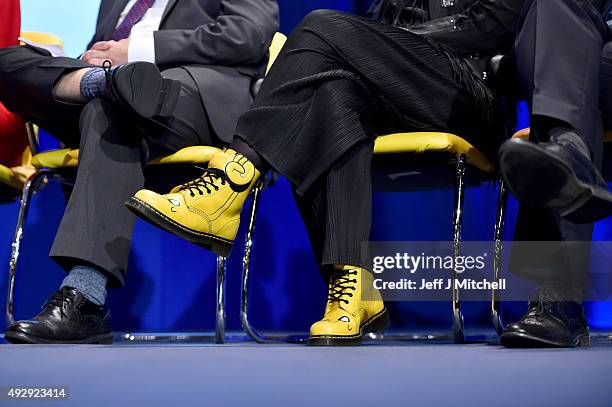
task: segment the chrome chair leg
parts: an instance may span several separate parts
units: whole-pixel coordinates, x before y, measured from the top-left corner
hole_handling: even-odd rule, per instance
[[[242,285],[241,298],[241,307],[240,316],[242,328],[249,337],[258,343],[300,343],[305,342],[306,338],[297,336],[286,336],[268,337],[261,334],[253,327],[249,319],[249,294],[251,266],[251,258],[254,241],[255,223],[263,185],[259,184],[252,192],[252,201],[245,241],[245,249],[243,257]]]
[[[245,248],[243,258],[241,301],[241,309],[240,316],[242,328],[250,338],[259,343],[266,343],[270,342],[267,338],[257,332],[251,325],[248,314],[249,310],[249,291],[250,283],[251,261],[251,255],[252,251],[256,217],[259,205],[261,190],[261,186],[259,185],[252,191],[252,197],[251,210],[249,216],[249,221],[245,241]]]
[[[225,343],[225,336],[226,316],[225,309],[226,277],[227,261],[226,257],[218,256],[217,259],[217,288],[216,297],[217,301],[216,306],[216,320],[215,339],[215,343],[220,344]]]
[[[494,234],[494,252],[493,275],[493,281],[497,281],[501,278],[502,256],[503,232],[508,195],[503,179],[500,176],[499,184],[499,188],[497,212]],[[501,317],[501,303],[499,290],[493,287],[491,294],[491,313],[492,323],[498,335],[503,334],[504,326]]]
[[[46,176],[50,175],[51,171],[42,169],[36,172],[30,176],[26,182],[22,193],[15,232],[11,247],[11,251],[8,278],[8,288],[6,308],[6,318],[7,326],[11,324],[15,321],[14,316],[15,294],[16,275],[18,266],[18,262],[20,254],[20,246],[23,236],[28,212],[32,196],[38,189]]]
[[[459,158],[457,163],[456,172],[455,203],[453,218],[453,257],[456,259],[460,254],[461,236],[463,215],[464,193],[464,180],[466,169],[466,157],[463,153]],[[453,329],[453,337],[455,343],[465,343],[464,328],[464,320],[461,308],[461,304],[458,291],[456,284],[459,278],[459,274],[454,267],[452,274],[451,297],[452,295]]]

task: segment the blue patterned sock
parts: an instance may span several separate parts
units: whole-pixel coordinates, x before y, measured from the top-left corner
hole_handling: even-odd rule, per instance
[[[111,98],[110,91],[107,85],[105,73],[102,68],[92,68],[85,72],[80,82],[80,92],[87,102],[88,102],[95,98],[100,97]]]
[[[107,290],[106,292],[107,277],[96,269],[84,266],[77,266],[72,268],[68,276],[64,279],[60,288],[62,288],[66,286],[77,289],[82,295],[90,301],[98,305],[102,305],[106,302]]]

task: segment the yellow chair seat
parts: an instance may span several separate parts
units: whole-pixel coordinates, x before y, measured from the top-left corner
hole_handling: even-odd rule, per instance
[[[79,150],[67,149],[60,149],[58,150],[52,150],[37,154],[32,159],[32,165],[37,168],[48,168],[55,169],[77,167]]]
[[[173,154],[155,159],[147,163],[150,165],[162,165],[185,164],[204,164],[208,163],[214,154],[220,151],[220,149],[209,146],[191,146],[182,149]]]
[[[460,137],[449,133],[429,132],[416,132],[412,133],[400,133],[382,136],[376,139],[374,151],[375,154],[389,154],[406,153],[421,154],[431,152],[444,152],[453,154],[458,157],[465,154],[469,164],[486,172],[492,171],[493,167],[491,161],[482,153],[468,142]]]
[[[492,167],[491,162],[477,149],[465,140],[453,134],[432,132],[416,132],[414,133],[399,133],[377,137],[375,145],[374,154],[383,154],[411,153],[420,154],[430,152],[446,152],[459,156],[465,153],[468,163],[484,171],[490,171]],[[191,146],[182,149],[173,154],[155,159],[149,162],[149,165],[202,164],[209,162],[211,158],[220,149],[210,146]],[[40,153],[33,157],[32,164],[37,168],[61,168],[76,167],[78,162],[78,150],[62,149]]]
[[[25,182],[30,174],[35,171],[34,168],[19,167],[18,169],[14,169],[6,167],[7,166],[0,165],[0,183],[11,187],[19,190],[23,189]]]
[[[63,42],[59,36],[50,33],[38,32],[21,32],[19,36],[33,43],[44,45],[54,45],[63,48]]]

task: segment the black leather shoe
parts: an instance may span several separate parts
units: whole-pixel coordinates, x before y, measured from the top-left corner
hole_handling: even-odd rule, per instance
[[[575,223],[591,223],[602,219],[612,214],[612,196],[605,181],[587,156],[580,151],[574,144],[566,140],[551,135],[550,141],[545,143],[535,143],[517,139],[508,140],[501,147],[498,154],[500,167],[505,183],[520,202],[532,207],[558,209],[562,216]]]
[[[132,110],[142,117],[149,119],[156,116],[161,117],[167,117],[172,114],[177,103],[180,90],[180,82],[172,79],[163,78],[158,68],[155,64],[147,62],[137,62],[125,64],[112,69],[110,61],[105,61],[103,67],[105,71],[107,83],[114,101],[120,105]]]
[[[64,287],[52,295],[44,306],[42,311],[31,320],[18,321],[10,325],[5,335],[5,339],[13,343],[53,344],[58,343],[91,344],[112,344],[112,337],[109,310],[104,306],[99,306],[86,299],[76,288]]]
[[[539,300],[530,302],[527,313],[517,322],[507,326],[500,338],[503,346],[510,348],[564,347],[589,346],[589,330],[582,305],[571,301],[553,301],[541,292]]]

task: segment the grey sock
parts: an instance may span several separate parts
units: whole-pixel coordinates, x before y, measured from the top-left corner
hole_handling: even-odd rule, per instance
[[[104,70],[101,68],[92,68],[83,74],[80,84],[80,92],[87,102],[95,98],[100,97],[110,98],[110,90],[108,87]]]
[[[75,266],[70,272],[66,278],[64,279],[60,288],[62,288],[66,286],[77,289],[82,295],[90,301],[98,305],[102,305],[106,302],[107,290],[106,292],[107,277],[102,273],[95,269],[84,266]]]

